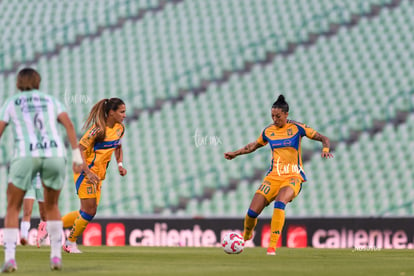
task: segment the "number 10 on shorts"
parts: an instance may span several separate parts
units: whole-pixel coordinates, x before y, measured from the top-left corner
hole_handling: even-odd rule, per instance
[[[264,194],[268,194],[270,190],[270,183],[266,182],[264,182],[259,188],[259,190],[263,192]]]

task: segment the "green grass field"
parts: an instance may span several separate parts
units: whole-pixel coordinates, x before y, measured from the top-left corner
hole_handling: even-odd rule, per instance
[[[299,249],[279,248],[276,256],[266,256],[264,248],[246,248],[244,252],[239,255],[226,255],[221,248],[194,248],[184,247],[178,248],[156,247],[80,247],[84,254],[68,254],[63,251],[63,270],[59,272],[49,270],[49,248],[24,247],[17,246],[17,255],[18,271],[13,274],[20,275],[54,275],[58,274],[67,275],[139,275],[245,275],[253,276],[264,275],[319,275],[360,275],[391,276],[414,275],[414,250],[387,250],[355,252],[351,249],[315,249],[311,248]],[[5,256],[1,254],[2,261]]]

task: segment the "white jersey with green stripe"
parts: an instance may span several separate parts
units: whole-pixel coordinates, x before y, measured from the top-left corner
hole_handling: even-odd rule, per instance
[[[58,128],[58,115],[65,111],[64,105],[52,96],[48,95],[37,90],[32,90],[19,93],[9,98],[5,103],[0,112],[0,120],[5,122],[13,128],[14,143],[14,157],[66,157],[66,152],[62,137]]]

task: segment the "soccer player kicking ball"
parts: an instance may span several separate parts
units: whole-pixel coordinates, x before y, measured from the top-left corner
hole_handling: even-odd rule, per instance
[[[306,125],[293,121],[287,120],[289,107],[283,95],[280,95],[276,101],[272,104],[271,115],[274,123],[265,128],[257,140],[236,151],[224,153],[224,157],[229,160],[233,159],[239,155],[246,154],[253,152],[264,145],[269,144],[272,151],[273,157],[270,168],[265,177],[261,185],[256,192],[252,200],[244,221],[244,231],[243,236],[244,240],[250,240],[254,229],[257,223],[257,218],[265,207],[274,201],[274,209],[271,222],[271,233],[269,246],[267,250],[267,255],[276,255],[276,246],[285,222],[285,208],[288,202],[292,201],[296,197],[300,191],[303,183],[306,179],[305,173],[302,167],[301,152],[301,139],[305,136],[313,140],[322,142],[323,148],[321,154],[322,158],[332,158],[333,156],[330,152],[330,142],[328,138],[320,134]]]

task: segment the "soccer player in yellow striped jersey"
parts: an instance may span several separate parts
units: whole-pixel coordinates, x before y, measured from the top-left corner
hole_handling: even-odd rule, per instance
[[[306,125],[293,121],[287,119],[289,110],[289,105],[281,94],[272,106],[271,113],[273,124],[265,128],[257,140],[236,151],[224,153],[224,157],[229,160],[233,159],[239,155],[250,153],[263,146],[269,144],[273,154],[271,165],[261,185],[257,190],[252,200],[245,218],[243,235],[245,240],[250,240],[257,222],[257,218],[265,207],[274,200],[274,209],[271,222],[271,233],[269,246],[267,250],[267,255],[275,255],[277,243],[284,225],[285,219],[285,208],[286,204],[294,199],[300,191],[302,184],[306,179],[305,173],[302,166],[301,153],[301,139],[305,136],[313,140],[322,142],[323,147],[321,154],[322,158],[330,158],[334,156],[330,153],[330,143],[329,139]]]
[[[78,196],[80,199],[81,206],[79,211],[73,211],[65,215],[62,219],[64,228],[72,227],[69,235],[63,248],[67,253],[81,253],[76,244],[76,240],[81,235],[88,224],[95,216],[100,199],[102,182],[105,178],[107,168],[114,151],[118,165],[118,169],[121,176],[125,176],[127,172],[122,163],[123,156],[121,140],[124,134],[125,128],[122,123],[125,117],[126,108],[124,102],[118,98],[111,98],[109,99],[103,99],[93,106],[84,127],[87,131],[80,140],[79,145],[85,164],[80,174],[74,174],[74,180]]]

